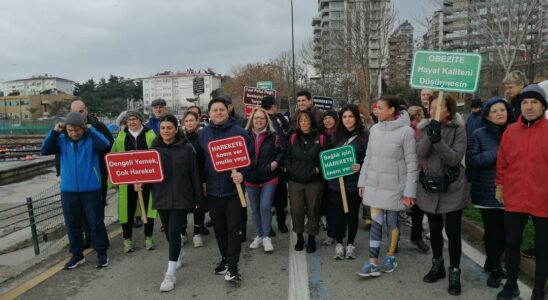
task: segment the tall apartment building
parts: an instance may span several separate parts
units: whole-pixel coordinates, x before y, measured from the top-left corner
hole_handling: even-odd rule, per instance
[[[54,93],[62,93],[70,95],[73,95],[73,93],[75,82],[73,81],[45,74],[46,75],[33,76],[30,78],[14,80],[3,82],[2,87],[3,94],[6,96],[14,92],[19,92],[20,96],[33,95],[39,95],[42,91],[50,90]]]
[[[356,75],[356,64],[351,61],[350,50],[358,43],[365,44],[356,40],[365,37],[368,41],[368,65],[371,73],[366,75],[373,79],[387,66],[388,50],[387,36],[384,41],[382,35],[376,25],[380,23],[382,16],[381,11],[390,5],[391,0],[318,0],[318,15],[312,19],[314,38],[314,55],[316,72],[324,76],[329,76],[332,71],[352,76]],[[375,80],[368,80],[372,85],[376,84]]]
[[[144,112],[149,114],[151,102],[157,98],[162,98],[166,100],[168,108],[176,114],[183,112],[187,107],[195,105],[205,106],[210,99],[210,93],[221,86],[221,76],[207,73],[197,72],[191,70],[186,72],[169,72],[155,75],[150,77],[142,78],[143,88]],[[194,102],[195,96],[193,92],[193,80],[198,77],[204,77],[204,94],[199,95],[199,101]]]
[[[388,84],[408,85],[411,68],[414,45],[413,44],[413,33],[414,29],[407,19],[392,33],[389,39],[389,55],[387,69],[385,78],[386,78]]]
[[[426,50],[428,49],[430,50],[443,49],[443,12],[440,10],[436,11],[428,18],[427,31],[423,36],[423,43],[422,48]]]

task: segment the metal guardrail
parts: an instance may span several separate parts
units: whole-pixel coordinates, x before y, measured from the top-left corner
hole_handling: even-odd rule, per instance
[[[14,206],[0,211],[0,218],[2,222],[0,226],[0,238],[7,236],[23,229],[30,228],[35,255],[40,255],[40,244],[52,239],[51,235],[54,235],[59,229],[64,230],[63,224],[62,210],[60,192],[58,184],[54,184],[49,188],[32,197],[26,198],[26,203]]]

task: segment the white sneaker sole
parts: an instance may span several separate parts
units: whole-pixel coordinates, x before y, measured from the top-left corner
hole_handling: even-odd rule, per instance
[[[77,262],[73,265],[69,267],[65,267],[65,269],[71,270],[76,268],[80,265],[84,264],[86,261],[85,256],[84,258]]]
[[[381,273],[382,272],[378,271],[376,272],[368,273],[364,273],[356,272],[356,273],[358,276],[366,278],[371,277],[380,277]]]

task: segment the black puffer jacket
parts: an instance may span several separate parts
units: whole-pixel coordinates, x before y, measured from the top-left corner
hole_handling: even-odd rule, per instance
[[[294,138],[290,137],[288,141],[288,147],[285,152],[284,164],[286,169],[289,180],[303,184],[318,182],[323,181],[320,164],[319,153],[324,150],[329,149],[329,138],[320,134],[314,129],[310,134],[304,134],[297,130],[294,134]],[[314,169],[316,168],[321,172],[315,173]],[[322,139],[324,143],[320,143]]]
[[[369,131],[366,127],[358,130],[354,130],[351,132],[345,130],[345,136],[347,141],[352,138],[354,139],[347,145],[353,146],[355,152],[356,158],[356,162],[362,166],[364,160],[367,148],[369,137]],[[361,172],[357,172],[350,175],[344,177],[345,188],[348,193],[356,193],[358,190],[357,186],[360,173]],[[340,191],[339,180],[338,178],[336,179],[329,180],[329,190]],[[344,146],[345,142],[332,146],[335,147],[339,147]],[[352,137],[356,136],[356,138]]]
[[[202,197],[201,185],[196,156],[189,142],[181,136],[177,136],[173,144],[167,145],[158,137],[151,147],[159,152],[164,175],[164,181],[159,183],[152,184],[153,207],[156,209],[181,209],[190,210],[194,209],[197,203]]]
[[[257,136],[253,131],[248,131],[249,136],[253,142],[255,151],[255,163],[253,168],[248,174],[245,181],[252,184],[263,184],[273,179],[278,176],[277,170],[271,171],[271,164],[274,160],[278,163],[278,167],[281,167],[283,162],[283,150],[281,146],[280,140],[276,133],[268,130],[263,133],[261,133]]]

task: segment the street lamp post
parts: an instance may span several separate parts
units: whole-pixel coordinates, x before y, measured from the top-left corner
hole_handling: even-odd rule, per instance
[[[291,0],[291,26],[292,46],[292,76],[293,82],[292,80],[293,97],[294,101],[296,99],[295,82],[295,57],[294,36],[294,26],[293,5],[293,0]],[[291,103],[290,99],[288,99],[288,103],[289,107],[288,106],[288,111],[291,111]]]

